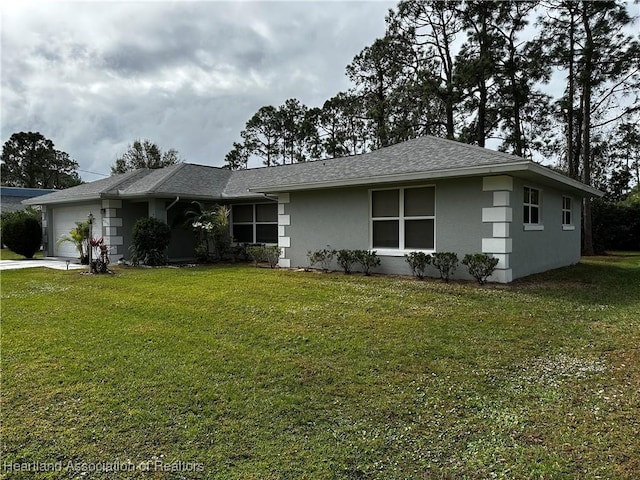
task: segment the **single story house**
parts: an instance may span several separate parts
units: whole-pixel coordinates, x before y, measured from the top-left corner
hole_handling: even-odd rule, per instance
[[[326,248],[376,250],[382,262],[377,272],[409,274],[404,255],[412,251],[453,251],[460,257],[467,253],[483,252],[500,259],[491,281],[504,282],[535,273],[576,263],[580,260],[582,198],[603,195],[598,190],[531,161],[511,155],[440,138],[425,136],[361,155],[296,164],[235,171],[214,167],[183,163],[157,170],[141,169],[46,195],[25,203],[42,205],[47,255],[74,257],[73,245],[56,245],[56,239],[92,213],[96,218],[94,236],[103,235],[115,259],[126,256],[133,224],[139,217],[152,216],[171,224],[193,200],[230,205],[231,209],[231,234],[236,242],[276,244],[281,248],[280,267],[298,267],[307,265],[306,252]],[[192,257],[195,245],[193,233],[176,229],[169,251],[170,258]],[[457,278],[468,278],[464,268],[457,268]]]

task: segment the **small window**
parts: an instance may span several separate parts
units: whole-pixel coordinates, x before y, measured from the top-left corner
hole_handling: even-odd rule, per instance
[[[571,197],[563,196],[562,203],[562,226],[568,226],[572,225],[572,201]]]
[[[541,195],[540,194],[540,190],[528,187],[524,187],[523,218],[524,225],[537,225],[541,223],[540,206]]]

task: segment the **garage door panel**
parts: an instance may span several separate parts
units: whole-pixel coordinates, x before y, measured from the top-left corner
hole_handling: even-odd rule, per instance
[[[86,204],[79,206],[63,206],[54,208],[52,216],[53,226],[54,255],[62,257],[78,258],[78,253],[73,243],[68,242],[64,242],[58,245],[57,242],[62,236],[69,235],[69,232],[76,226],[76,222],[80,222],[85,221],[91,212],[95,218],[93,226],[93,236],[98,237],[102,235],[102,220],[100,211],[101,209],[101,204]]]

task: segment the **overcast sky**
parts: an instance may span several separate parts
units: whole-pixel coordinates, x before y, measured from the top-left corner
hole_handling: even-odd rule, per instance
[[[350,86],[344,70],[358,52],[384,34],[386,12],[397,3],[388,1],[260,2],[25,2],[1,2],[1,142],[5,142],[15,131],[39,131],[80,164],[80,174],[85,182],[103,178],[87,172],[108,174],[113,163],[135,139],[150,139],[164,149],[175,148],[186,162],[220,166],[246,122],[262,105],[280,105],[293,96],[308,106],[320,106],[327,99]]]

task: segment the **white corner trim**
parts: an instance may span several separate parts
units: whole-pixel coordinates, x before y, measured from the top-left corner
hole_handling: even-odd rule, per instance
[[[278,266],[282,268],[289,268],[291,267],[291,263],[290,259],[282,258],[281,258],[278,263]]]
[[[278,203],[278,214],[285,214],[285,204],[283,203]]]
[[[290,237],[285,236],[281,236],[278,240],[278,246],[284,248],[289,248],[290,246]]]
[[[491,176],[483,177],[483,191],[513,191],[513,177],[506,175],[497,175],[495,176]]]
[[[509,206],[510,204],[510,192],[508,191],[494,191],[493,194],[493,205],[494,207],[501,206]]]
[[[278,203],[281,204],[286,204],[290,203],[290,194],[288,193],[279,193],[278,196]]]
[[[526,231],[543,231],[544,229],[544,225],[542,224],[524,224],[523,226],[523,230]]]
[[[482,222],[511,222],[513,214],[511,207],[501,206],[499,207],[486,207],[482,208]]]
[[[103,200],[102,201],[102,207],[105,208],[122,208],[122,200],[110,199],[105,199]]]
[[[111,218],[103,218],[103,226],[108,227],[121,227],[123,226],[123,222],[122,218],[113,217]]]
[[[289,226],[290,224],[290,215],[278,215],[278,225],[283,226]]]
[[[505,238],[510,237],[510,222],[493,222],[493,229],[492,236],[495,238]]]
[[[574,231],[576,227],[574,226],[576,225],[563,225],[562,228],[563,231]]]
[[[502,270],[496,269],[493,274],[488,278],[498,283],[510,283],[513,279],[512,269],[503,269]]]
[[[512,252],[512,238],[482,238],[482,252],[489,254],[504,254]]]

